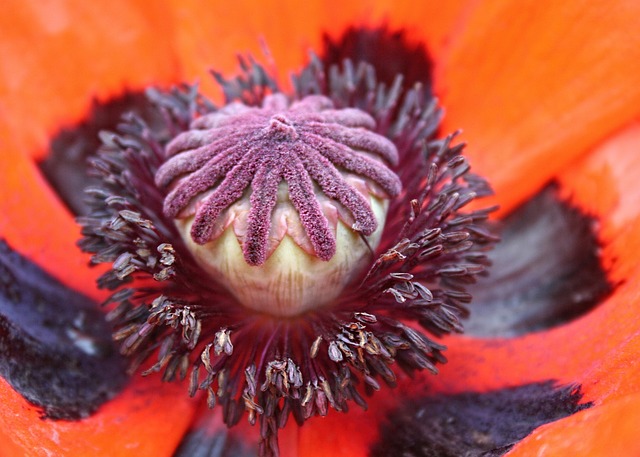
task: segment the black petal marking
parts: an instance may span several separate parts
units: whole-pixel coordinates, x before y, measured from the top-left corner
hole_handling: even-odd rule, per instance
[[[437,396],[418,399],[412,398],[392,413],[381,428],[380,440],[373,445],[370,455],[374,457],[446,457],[475,456],[492,457],[504,455],[519,441],[541,425],[561,419],[591,406],[591,404],[579,404],[582,397],[579,387],[573,386],[556,387],[553,382],[548,381],[483,393],[473,392],[449,396]]]
[[[464,324],[467,334],[482,336],[514,336],[559,325],[588,312],[613,290],[613,285],[609,282],[598,257],[599,244],[594,232],[596,221],[568,203],[559,200],[554,185],[550,185],[504,220],[502,240],[489,255],[493,262],[490,276],[480,279],[469,291],[473,297],[470,320]]]
[[[95,184],[96,180],[90,177],[87,172],[87,160],[89,156],[93,155],[100,145],[99,132],[106,129],[113,129],[119,122],[124,113],[133,112],[150,121],[153,113],[150,109],[151,105],[144,93],[130,92],[104,102],[93,101],[91,109],[83,121],[75,125],[63,129],[52,138],[47,156],[40,164],[41,170],[52,187],[56,190],[63,201],[74,214],[87,214],[88,208],[84,200],[84,189],[91,184]]]
[[[375,69],[378,81],[391,85],[397,75],[402,75],[405,89],[411,87],[417,83],[421,83],[426,89],[431,89],[432,63],[424,43],[410,43],[402,30],[390,30],[385,26],[378,28],[361,28],[349,27],[339,39],[334,41],[329,36],[324,36],[324,49],[320,58],[327,68],[333,65],[341,65],[345,59],[350,59],[356,64],[366,62],[372,65]]]
[[[111,340],[111,332],[105,322],[104,317],[90,299],[68,289],[28,260],[12,250],[4,241],[0,241],[0,374],[10,385],[30,402],[42,408],[45,417],[56,419],[78,419],[89,415],[120,390],[127,378],[125,373],[126,365]]]

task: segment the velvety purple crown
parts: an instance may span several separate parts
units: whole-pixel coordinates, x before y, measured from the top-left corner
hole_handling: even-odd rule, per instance
[[[270,254],[273,238],[272,217],[281,184],[286,182],[289,198],[299,216],[300,222],[316,256],[327,261],[336,253],[335,225],[328,221],[318,197],[338,204],[338,215],[355,231],[370,236],[376,229],[378,224],[367,194],[389,197],[399,195],[402,185],[400,179],[386,164],[397,165],[398,153],[394,144],[386,138],[371,131],[375,126],[375,121],[369,114],[354,108],[336,109],[329,98],[313,94],[291,104],[282,93],[266,96],[261,107],[253,107],[237,102],[193,120],[188,131],[179,135],[166,146],[166,154],[170,157],[156,172],[156,184],[162,188],[172,187],[164,201],[164,215],[171,218],[194,217],[190,235],[197,244],[205,244],[220,235],[228,223],[220,222],[221,216],[234,203],[250,192],[250,206],[242,239],[244,259],[251,265],[262,265]],[[352,176],[363,178],[366,185],[354,186]]]

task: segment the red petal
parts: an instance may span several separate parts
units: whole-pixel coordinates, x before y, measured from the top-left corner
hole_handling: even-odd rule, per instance
[[[469,152],[475,169],[490,178],[504,207],[511,207],[533,192],[574,159],[640,113],[640,30],[637,26],[637,18],[640,14],[640,3],[632,0],[597,3],[586,0],[566,2],[528,0],[521,2],[496,0],[480,3],[453,40],[449,51],[436,67],[436,89],[447,112],[442,131],[464,129],[464,138],[470,143]]]
[[[527,457],[535,455],[543,455],[547,457],[563,457],[569,455],[573,457],[620,456],[631,456],[640,455],[640,440],[638,440],[638,430],[640,430],[640,395],[636,394],[600,407],[585,411],[558,422],[544,426],[533,432],[531,436],[519,444],[507,455],[511,457]]]
[[[48,136],[64,123],[73,123],[86,113],[93,96],[103,99],[112,94],[121,92],[124,87],[139,88],[149,84],[176,80],[178,69],[170,51],[171,38],[166,29],[168,25],[162,5],[141,0],[117,0],[96,6],[92,3],[62,3],[58,2],[44,3],[37,0],[17,0],[4,3],[0,23],[2,34],[0,41],[0,98],[2,105],[0,120],[7,128],[18,147],[25,153],[43,153],[48,141]]]
[[[71,215],[47,186],[34,163],[26,156],[9,140],[4,126],[0,126],[0,137],[5,139],[0,157],[0,183],[2,183],[2,197],[0,201],[0,233],[10,246],[29,258],[65,284],[85,293],[95,296],[95,279],[98,271],[88,269],[88,256],[81,253],[75,244],[80,235],[79,228]]]
[[[170,0],[177,22],[175,45],[181,62],[187,75],[199,75],[207,91],[213,90],[214,86],[204,74],[205,69],[212,68],[227,74],[237,69],[236,55],[249,53],[260,60],[264,57],[263,42],[267,46],[280,72],[280,80],[287,81],[290,73],[300,67],[307,59],[309,50],[321,50],[322,36],[326,33],[335,39],[350,26],[379,26],[386,22],[393,28],[406,29],[408,38],[423,41],[437,53],[444,45],[448,34],[459,16],[461,7],[471,2],[467,0],[457,0],[447,3],[399,1],[349,1],[301,2],[297,0],[267,0],[257,3],[252,0],[237,0],[232,2],[214,3],[204,0]]]
[[[104,405],[97,413],[86,419],[78,421],[56,421],[41,419],[39,411],[30,405],[4,381],[0,379],[0,394],[3,404],[0,414],[0,439],[2,443],[1,455],[11,457],[25,454],[25,449],[38,455],[49,455],[69,457],[102,456],[127,457],[152,456],[156,457],[171,456],[193,417],[195,405],[184,393],[185,385],[162,383],[159,377],[144,379],[138,377],[129,387],[114,400]]]
[[[234,67],[232,53],[248,50],[259,56],[257,35],[263,34],[281,68],[295,68],[303,58],[305,45],[318,49],[321,29],[335,35],[353,20],[372,23],[387,15],[382,1],[369,12],[367,3],[305,4],[298,2],[267,2],[259,15],[253,2],[242,0],[221,7],[175,0],[179,28],[173,30],[163,16],[162,5],[154,9],[147,3],[116,2],[98,9],[90,6],[48,11],[38,2],[13,2],[0,19],[2,62],[0,77],[2,163],[3,202],[0,207],[0,230],[10,243],[61,278],[69,271],[80,272],[84,258],[71,253],[77,230],[67,213],[46,189],[33,164],[18,156],[45,146],[48,134],[65,122],[77,120],[87,108],[90,98],[120,91],[124,80],[134,87],[174,79],[181,68],[170,56],[170,41],[175,37],[187,75],[200,74],[209,64],[224,71]],[[463,24],[446,60],[438,64],[438,87],[448,112],[445,128],[463,127],[474,151],[475,167],[494,179],[504,205],[513,205],[584,151],[640,112],[640,86],[637,82],[640,32],[635,23],[640,6],[635,2],[603,5],[530,1],[527,5],[499,2],[481,5]],[[588,398],[605,404],[577,417],[594,417],[575,430],[597,430],[618,414],[629,414],[640,406],[636,397],[615,402],[607,400],[636,390],[638,342],[638,295],[635,289],[640,273],[634,254],[640,249],[637,185],[640,167],[632,152],[622,156],[600,151],[582,164],[579,172],[562,180],[566,187],[576,186],[576,198],[588,201],[589,185],[579,183],[586,178],[611,190],[594,196],[595,209],[609,215],[603,232],[612,243],[606,250],[614,277],[626,279],[613,296],[588,316],[560,328],[515,340],[490,342],[451,337],[449,356],[452,361],[439,376],[428,380],[435,390],[454,391],[491,388],[554,377],[564,382],[583,382]],[[51,443],[53,423],[66,449],[52,447],[55,453],[85,455],[87,448],[124,455],[119,438],[135,433],[151,450],[148,455],[167,455],[191,418],[185,397],[165,386],[158,397],[154,381],[144,380],[92,417],[79,423],[40,422],[35,411],[2,383],[0,387],[5,404],[2,429],[27,448]],[[357,456],[377,432],[373,418],[382,417],[386,398],[381,396],[367,413],[355,412],[315,420],[299,431],[301,449],[313,455],[339,444]],[[419,31],[422,16],[409,17],[410,9],[400,5],[388,16],[392,26],[408,20],[417,38],[430,35]],[[640,127],[629,130],[630,140],[613,139],[609,146],[617,151],[638,144]],[[549,440],[562,438],[566,420],[545,428]],[[446,26],[432,35],[441,41],[455,16],[444,7]],[[612,435],[621,441],[632,437],[622,429]],[[93,275],[78,272],[77,287]]]

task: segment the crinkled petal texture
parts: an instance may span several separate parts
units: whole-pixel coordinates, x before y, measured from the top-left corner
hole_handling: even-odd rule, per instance
[[[510,451],[514,455],[567,455],[608,455],[619,449],[634,454],[640,414],[638,392],[640,341],[640,268],[634,254],[640,250],[640,155],[640,125],[631,123],[640,113],[640,3],[633,1],[596,2],[500,1],[408,2],[318,2],[237,0],[226,4],[198,0],[116,1],[100,6],[74,1],[51,2],[17,1],[6,2],[0,21],[0,189],[0,237],[68,285],[99,299],[91,284],[98,273],[86,268],[87,259],[74,248],[78,232],[72,217],[47,186],[33,160],[43,156],[50,134],[83,118],[93,97],[103,100],[127,90],[200,78],[206,90],[212,90],[205,73],[212,66],[223,72],[233,71],[236,52],[262,55],[260,37],[267,45],[283,76],[302,65],[308,48],[319,50],[323,32],[337,38],[347,26],[374,26],[386,23],[392,28],[405,28],[410,40],[427,42],[435,62],[435,88],[447,113],[443,132],[463,127],[474,167],[493,182],[502,207],[510,209],[557,175],[565,195],[598,217],[605,246],[603,255],[613,281],[619,282],[615,292],[590,314],[559,328],[510,340],[481,340],[462,337],[447,338],[449,362],[438,376],[399,381],[399,390],[374,397],[367,412],[356,411],[315,419],[303,428],[288,426],[281,440],[284,455],[365,455],[378,433],[378,424],[399,399],[425,390],[447,393],[490,389],[550,379],[582,384],[585,396],[595,407],[541,428]],[[122,394],[102,407],[94,416],[75,422],[39,420],[37,412],[3,382],[0,430],[5,455],[20,455],[25,448],[39,455],[115,455],[171,455],[195,414],[196,402],[186,400],[186,386],[159,386],[157,380],[136,378]]]

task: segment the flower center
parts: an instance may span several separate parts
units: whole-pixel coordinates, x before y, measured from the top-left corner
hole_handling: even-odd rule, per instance
[[[189,85],[164,93],[152,89],[147,92],[158,113],[158,126],[130,114],[114,133],[102,135],[103,144],[91,163],[101,183],[86,190],[91,214],[79,219],[84,234],[79,246],[93,254],[92,263],[109,263],[112,267],[99,278],[98,284],[113,291],[107,301],[121,352],[130,358],[133,371],[157,352],[157,362],[144,373],[163,371],[163,380],[189,379],[189,394],[206,393],[209,408],[220,402],[224,422],[231,427],[245,414],[250,424],[260,423],[262,455],[277,454],[277,433],[292,415],[299,424],[313,416],[325,416],[329,409],[346,412],[353,403],[367,408],[362,394],[397,384],[396,372],[437,371],[436,364],[445,362],[444,347],[428,336],[462,331],[461,319],[471,298],[466,291],[488,264],[486,252],[496,240],[486,220],[493,208],[470,210],[466,204],[491,192],[484,179],[471,173],[454,134],[438,140],[434,136],[441,114],[429,92],[420,85],[404,90],[399,77],[389,86],[377,82],[373,67],[346,61],[343,69],[326,69],[315,59],[294,80],[294,102],[281,93],[276,82],[256,63],[232,81],[219,78],[227,100],[241,100],[218,110]]]
[[[308,96],[291,104],[283,94],[265,96],[262,107],[251,107],[237,102],[194,120],[187,131],[178,136],[165,147],[168,160],[156,171],[156,185],[169,190],[164,202],[164,215],[175,220],[184,240],[201,267],[229,289],[242,304],[252,309],[278,316],[292,316],[329,304],[370,262],[371,250],[378,246],[386,216],[387,200],[401,192],[401,179],[387,166],[397,164],[398,156],[395,144],[372,131],[376,123],[370,115],[357,109],[336,109],[328,97]]]

